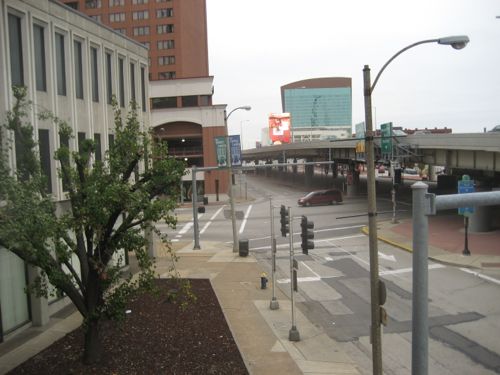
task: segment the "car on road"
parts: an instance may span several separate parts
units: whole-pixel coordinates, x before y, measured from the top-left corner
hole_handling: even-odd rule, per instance
[[[340,203],[343,201],[342,196],[342,192],[337,189],[329,189],[325,190],[312,191],[298,200],[298,206],[308,206],[318,204],[327,204]]]

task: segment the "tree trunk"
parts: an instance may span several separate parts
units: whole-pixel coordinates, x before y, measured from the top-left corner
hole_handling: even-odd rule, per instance
[[[87,365],[96,363],[100,359],[101,349],[101,344],[99,334],[99,321],[95,319],[90,319],[87,323],[85,334],[84,353],[83,362]]]

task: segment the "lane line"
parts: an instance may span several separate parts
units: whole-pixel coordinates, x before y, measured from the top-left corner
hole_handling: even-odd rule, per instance
[[[301,264],[305,266],[309,271],[315,275],[315,277],[319,278],[320,280],[321,278],[321,276],[314,271],[306,264],[305,263],[304,261],[301,261]]]
[[[200,232],[200,234],[203,234],[208,227],[213,221],[217,216],[223,209],[225,206],[224,204],[223,206],[219,208],[204,226]]]
[[[413,268],[409,267],[410,268],[405,268],[393,270],[388,270],[380,271],[379,274],[381,276],[392,275],[396,274],[409,273],[413,272]],[[447,267],[441,264],[430,264],[428,267],[429,270],[433,269],[437,269],[443,268]]]
[[[178,233],[180,235],[185,234],[194,224],[194,222],[193,221],[189,221],[191,222],[186,223],[183,227]]]
[[[246,211],[244,218],[240,227],[239,234],[242,234],[244,230],[248,218],[251,210],[253,206],[254,205],[249,205]]]
[[[466,268],[460,268],[461,271],[468,273],[484,280],[489,281],[498,285],[500,285],[500,280],[494,278],[477,272]]]
[[[347,229],[361,228],[367,225],[365,224],[361,225],[358,225],[350,226],[335,228],[329,228],[314,230],[314,233],[318,233],[328,231],[344,230]]]

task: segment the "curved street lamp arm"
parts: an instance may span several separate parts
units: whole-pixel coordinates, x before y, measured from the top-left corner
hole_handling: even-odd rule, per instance
[[[430,40],[425,40],[414,43],[402,49],[394,55],[386,62],[377,75],[370,89],[370,94],[372,93],[381,75],[386,68],[394,59],[407,50],[419,45],[427,43],[432,43],[439,42],[440,39],[428,39]]]
[[[237,110],[241,109],[250,110],[250,107],[248,106],[239,106],[241,107],[237,107],[232,110],[231,110],[227,116],[225,116],[225,120],[227,120],[230,116],[231,114]]]

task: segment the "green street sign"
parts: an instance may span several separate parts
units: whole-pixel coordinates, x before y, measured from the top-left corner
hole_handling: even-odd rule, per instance
[[[383,155],[386,154],[392,154],[392,123],[384,123],[386,124],[381,124],[381,133],[382,137],[381,142],[381,151]]]

